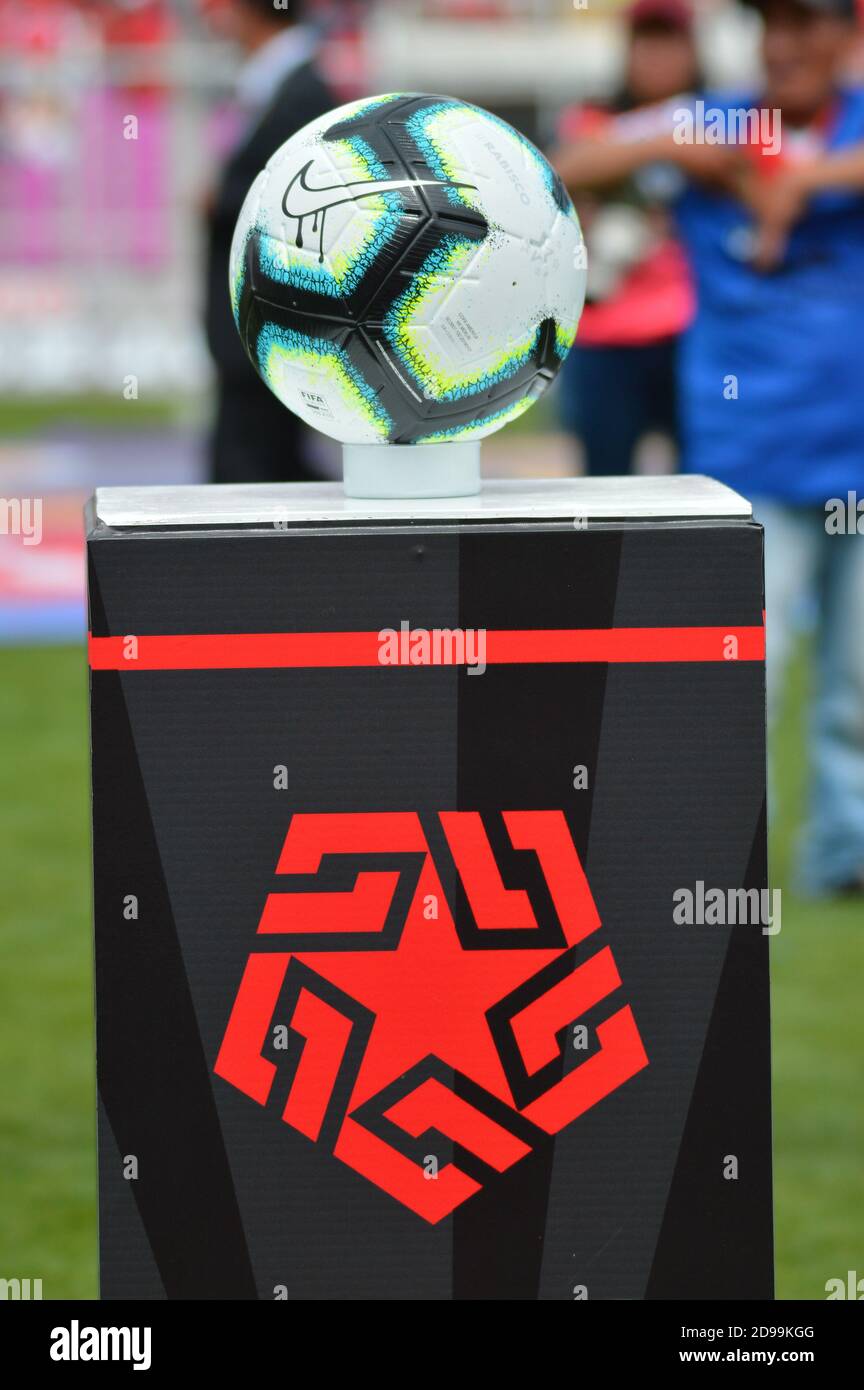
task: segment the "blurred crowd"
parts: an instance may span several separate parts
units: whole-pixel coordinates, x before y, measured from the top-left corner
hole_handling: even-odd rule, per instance
[[[813,706],[811,803],[800,862],[802,887],[814,894],[864,891],[864,326],[864,59],[855,0],[751,0],[748,17],[726,0],[709,0],[695,13],[688,0],[637,0],[632,4],[519,4],[514,0],[432,0],[407,7],[415,18],[477,25],[568,20],[574,56],[587,25],[595,26],[611,56],[602,80],[580,79],[556,112],[534,110],[528,133],[544,145],[576,201],[588,245],[588,295],[580,332],[556,391],[560,427],[573,441],[572,466],[592,474],[625,475],[640,465],[646,438],[666,438],[668,466],[712,475],[748,496],[765,527],[769,703],[774,718],[796,633],[809,621],[819,657]],[[198,231],[179,261],[186,279],[203,263],[191,301],[202,304],[216,396],[207,465],[215,481],[287,480],[314,477],[316,465],[301,428],[263,387],[242,353],[225,290],[231,234],[246,190],[270,153],[300,126],[375,82],[375,56],[365,38],[368,24],[387,24],[386,5],[260,0],[30,0],[26,7],[0,0],[0,32],[5,78],[0,99],[0,183],[4,234],[0,263],[6,342],[18,331],[14,276],[63,263],[114,265],[137,279],[140,298],[171,290],[178,259],[172,209],[180,191],[197,209]],[[702,37],[704,17],[720,10],[738,16],[742,78],[718,87]],[[192,139],[173,95],[194,86],[206,115]],[[132,110],[141,128],[137,160],[117,160],[116,143]],[[56,369],[56,346],[51,342],[35,360]],[[744,39],[755,34],[760,59],[754,68]],[[453,93],[492,106],[485,91]],[[490,28],[486,51],[492,62],[496,30]]]

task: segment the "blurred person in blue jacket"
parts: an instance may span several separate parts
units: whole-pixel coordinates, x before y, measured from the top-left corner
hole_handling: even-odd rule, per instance
[[[844,83],[843,73],[855,36],[854,0],[754,0],[763,20],[764,82],[761,89],[657,109],[655,125],[633,138],[595,138],[558,151],[557,165],[571,189],[606,185],[651,164],[669,163],[688,174],[686,189],[677,202],[677,223],[694,275],[698,310],[678,358],[685,469],[713,476],[750,496],[766,531],[767,650],[769,709],[775,708],[798,617],[808,600],[817,608],[818,681],[812,713],[812,777],[810,810],[799,862],[802,887],[813,895],[864,890],[864,274],[864,88]]]

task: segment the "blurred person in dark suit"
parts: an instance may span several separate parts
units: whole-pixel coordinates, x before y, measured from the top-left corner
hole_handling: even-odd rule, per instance
[[[798,863],[802,888],[815,895],[864,890],[864,297],[864,86],[847,80],[847,61],[857,38],[854,0],[750,0],[763,16],[763,85],[754,91],[712,96],[659,116],[654,129],[582,141],[558,152],[558,169],[570,188],[609,184],[643,167],[670,162],[688,176],[676,206],[677,225],[694,274],[698,310],[679,359],[685,469],[714,476],[749,496],[766,533],[766,644],[769,708],[776,707],[799,616],[809,606],[816,616],[817,681],[812,716],[810,809]]]
[[[297,0],[225,0],[211,12],[212,22],[248,55],[237,82],[237,96],[245,126],[223,169],[208,212],[208,244],[206,298],[206,334],[217,372],[217,415],[211,443],[211,475],[213,482],[259,482],[309,480],[315,476],[306,458],[307,429],[263,384],[246,356],[232,316],[228,288],[230,248],[236,221],[250,184],[278,147],[305,125],[338,104],[316,65],[317,38],[314,30],[301,22],[302,4]]]

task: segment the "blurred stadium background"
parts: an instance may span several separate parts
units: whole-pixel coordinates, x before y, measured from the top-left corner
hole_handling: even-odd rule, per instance
[[[209,32],[203,11],[220,0],[0,0],[0,496],[43,498],[43,540],[37,547],[0,533],[0,845],[4,854],[0,911],[0,1276],[43,1278],[45,1297],[95,1297],[95,1178],[84,591],[81,508],[95,484],[180,482],[201,479],[212,376],[200,326],[202,203],[234,120],[231,97],[238,57]],[[783,930],[773,943],[778,1296],[821,1298],[827,1279],[864,1267],[860,1061],[864,1042],[858,998],[864,955],[861,901],[809,904],[786,889],[805,778],[803,705],[808,675],[806,637],[773,751],[777,786],[772,838],[773,882],[784,888]],[[561,106],[611,91],[621,52],[620,4],[607,0],[400,0],[400,4],[345,2],[309,6],[324,32],[327,75],[344,99],[371,90],[441,90],[486,104],[547,145]],[[490,473],[567,473],[578,465],[550,401],[485,447]],[[755,19],[724,0],[706,2],[699,12],[699,37],[710,83],[743,83],[755,70]],[[137,139],[124,139],[124,119],[138,117]],[[645,467],[665,467],[663,455],[648,448]]]

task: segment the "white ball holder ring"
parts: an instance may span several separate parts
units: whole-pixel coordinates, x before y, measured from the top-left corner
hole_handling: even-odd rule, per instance
[[[344,488],[346,496],[357,498],[428,498],[470,496],[480,492],[480,441],[464,441],[421,445],[365,444],[343,444]]]

